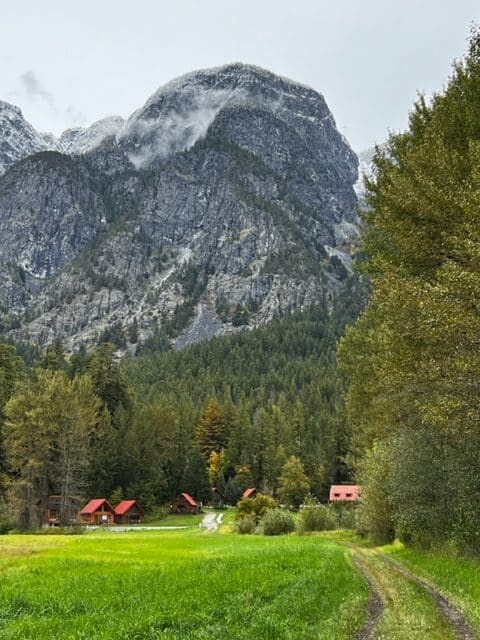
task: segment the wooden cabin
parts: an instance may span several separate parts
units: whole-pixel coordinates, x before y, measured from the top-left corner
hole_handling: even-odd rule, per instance
[[[97,498],[89,501],[79,512],[79,519],[83,524],[92,525],[109,525],[114,523],[115,513],[113,508],[106,498]]]
[[[257,491],[255,487],[250,487],[245,490],[242,495],[242,498],[252,498],[256,496]]]
[[[221,489],[217,487],[213,487],[212,492],[212,504],[213,506],[222,507],[226,504],[226,497],[224,493]]]
[[[330,489],[329,498],[330,501],[355,501],[359,500],[361,492],[361,487],[358,485],[332,485]]]
[[[52,494],[48,496],[47,508],[44,517],[44,525],[49,527],[56,526],[60,526],[60,507],[62,499],[62,494]]]
[[[115,518],[115,522],[118,524],[138,524],[142,522],[144,517],[143,511],[135,499],[131,499],[129,500],[123,500],[114,508]]]
[[[200,508],[199,505],[193,497],[189,494],[183,491],[170,505],[170,510],[174,513],[191,513],[195,514],[199,512]]]

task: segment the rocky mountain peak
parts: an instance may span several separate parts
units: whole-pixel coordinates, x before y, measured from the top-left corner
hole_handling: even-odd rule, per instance
[[[26,156],[48,148],[47,144],[40,134],[25,119],[20,109],[16,106],[4,101],[0,100],[0,176],[12,165]]]
[[[103,120],[86,129],[69,130],[58,141],[66,153],[42,152],[17,163],[0,181],[0,312],[0,331],[43,344],[60,335],[70,347],[112,338],[123,348],[132,350],[146,341],[183,346],[194,340],[262,324],[276,315],[304,307],[338,290],[351,267],[351,254],[357,231],[355,186],[358,160],[338,129],[322,94],[253,65],[234,64],[192,72],[162,87],[124,123],[118,118]]]

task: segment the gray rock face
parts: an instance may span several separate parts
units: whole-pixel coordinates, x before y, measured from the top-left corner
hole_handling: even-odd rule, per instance
[[[123,125],[119,120],[113,135],[97,136],[95,144],[79,156],[56,153],[40,153],[17,164],[0,181],[0,307],[11,313],[3,330],[43,344],[60,335],[69,347],[94,342],[112,325],[135,343],[160,335],[175,340],[178,347],[206,337],[269,321],[274,315],[307,306],[340,287],[350,264],[350,251],[356,237],[356,157],[337,129],[323,97],[313,90],[254,67],[238,64],[189,74],[163,87]]]

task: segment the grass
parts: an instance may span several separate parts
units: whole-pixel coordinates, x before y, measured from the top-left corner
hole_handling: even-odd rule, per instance
[[[295,640],[345,640],[353,636],[362,623],[368,591],[365,583],[351,562],[348,550],[333,541],[316,537],[266,537],[206,534],[190,529],[182,531],[142,531],[117,534],[102,531],[80,536],[5,536],[0,538],[0,640],[80,640],[90,638],[128,640],[172,639],[179,640]]]
[[[144,526],[182,526],[197,527],[203,519],[204,514],[171,514],[161,519],[144,523]]]
[[[454,640],[456,636],[439,610],[432,596],[425,591],[422,587],[408,579],[383,560],[381,556],[374,550],[370,549],[357,550],[365,569],[378,587],[384,601],[385,609],[377,628],[375,635],[375,640],[423,640],[427,638],[431,640]]]
[[[387,552],[395,558],[405,564],[409,569],[433,583],[442,591],[456,604],[462,609],[476,631],[480,634],[480,560],[455,557],[454,555],[443,552],[421,552],[405,548],[399,544],[385,548]]]

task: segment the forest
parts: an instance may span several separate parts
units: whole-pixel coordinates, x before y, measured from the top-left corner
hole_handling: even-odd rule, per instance
[[[346,324],[352,323],[362,307],[366,291],[358,278],[353,276],[335,299],[273,321],[270,325],[201,343],[181,351],[152,350],[137,357],[119,361],[113,344],[101,343],[89,354],[83,349],[67,357],[60,341],[55,341],[43,354],[23,345],[0,344],[1,469],[4,519],[11,519],[23,529],[36,528],[42,521],[50,493],[62,495],[61,520],[65,525],[73,521],[82,500],[103,495],[117,501],[123,497],[135,497],[148,512],[186,490],[200,500],[209,502],[213,485],[222,489],[229,503],[235,504],[249,485],[275,496],[283,472],[293,469],[303,487],[321,500],[326,498],[330,483],[349,479],[349,471],[345,462],[349,438],[346,427],[343,401],[345,381],[336,364],[336,343]]]

